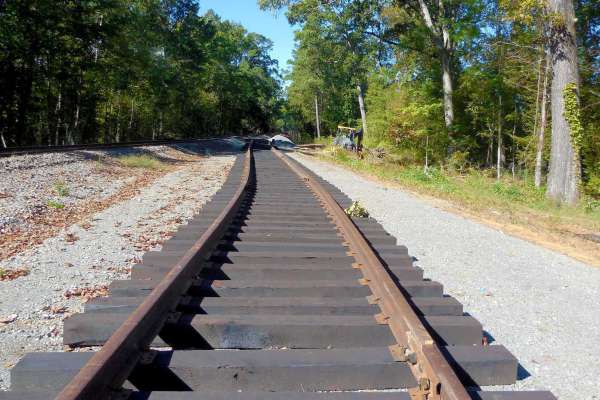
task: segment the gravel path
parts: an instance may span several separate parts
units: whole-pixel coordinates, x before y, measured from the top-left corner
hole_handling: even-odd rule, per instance
[[[446,292],[463,303],[465,311],[479,320],[496,344],[503,344],[515,355],[521,364],[520,379],[514,387],[527,390],[541,389],[550,390],[562,400],[599,399],[600,375],[600,269],[585,264],[478,223],[439,209],[416,197],[400,190],[387,188],[382,184],[365,179],[344,169],[301,155],[293,155],[296,159],[339,188],[354,200],[359,200],[380,223],[403,244],[408,246],[410,254],[417,258],[427,277],[444,284]]]
[[[222,185],[234,160],[233,156],[224,155],[205,158],[191,158],[181,167],[160,177],[127,200],[119,202],[89,217],[86,221],[69,227],[57,235],[46,240],[40,245],[2,262],[1,268],[12,270],[27,268],[29,275],[10,281],[0,281],[0,391],[9,388],[9,369],[28,351],[62,351],[62,320],[71,313],[81,312],[85,296],[103,295],[107,284],[116,279],[126,279],[134,262],[139,262],[144,252],[152,248],[159,248],[170,232],[197,213],[201,207]],[[25,169],[35,182],[26,184],[21,190],[14,184],[5,184],[17,198],[29,197],[32,205],[39,201],[38,197],[45,196],[44,189],[37,190],[38,183],[44,180],[37,175],[46,176],[44,168]],[[56,160],[56,169],[76,165],[76,170],[85,174],[87,165],[84,160],[76,160],[71,163],[72,155],[55,155],[47,159]],[[69,181],[74,192],[83,192],[86,179]],[[0,209],[2,215],[7,210],[24,210],[28,208],[18,204]],[[110,192],[118,190],[119,185],[115,185]],[[5,163],[3,172],[9,170]]]

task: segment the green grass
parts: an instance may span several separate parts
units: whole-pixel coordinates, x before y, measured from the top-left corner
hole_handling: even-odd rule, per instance
[[[315,144],[327,145],[331,145],[333,141],[333,136],[320,136],[322,137],[318,139],[316,137],[313,142]]]
[[[495,171],[470,169],[461,174],[432,168],[425,172],[423,166],[403,165],[393,162],[393,157],[376,162],[358,159],[355,154],[339,149],[328,148],[321,157],[358,171],[399,185],[413,191],[450,201],[471,210],[487,213],[494,212],[508,216],[513,223],[527,223],[532,219],[554,227],[564,225],[575,226],[595,231],[600,230],[600,201],[585,197],[576,207],[561,206],[545,198],[545,188],[536,188],[532,181],[517,178],[513,179],[508,173],[498,182],[495,177]]]
[[[123,166],[129,168],[138,168],[155,170],[159,170],[165,167],[164,163],[152,156],[148,155],[128,155],[126,156],[122,156],[118,158],[118,162]]]
[[[64,181],[60,180],[59,180],[55,182],[53,187],[55,192],[58,196],[65,197],[69,195],[70,191],[69,187],[67,185]]]
[[[65,205],[57,201],[53,200],[49,200],[47,204],[48,206],[49,207],[57,209],[64,209],[65,207]]]

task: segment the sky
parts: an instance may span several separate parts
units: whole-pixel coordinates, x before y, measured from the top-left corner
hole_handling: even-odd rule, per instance
[[[257,4],[257,0],[200,0],[201,13],[203,13],[211,9],[224,19],[230,20],[242,24],[248,31],[259,33],[273,41],[274,46],[271,56],[279,61],[279,65],[281,69],[287,68],[287,61],[291,59],[294,46],[294,38],[293,31],[282,10],[276,14],[269,11],[261,11]]]

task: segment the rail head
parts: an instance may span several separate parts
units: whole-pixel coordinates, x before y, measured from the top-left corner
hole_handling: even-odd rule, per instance
[[[293,163],[280,151],[273,149],[274,153],[294,172],[304,181],[320,200],[343,236],[357,261],[357,265],[365,276],[365,281],[373,292],[372,302],[378,305],[382,311],[381,317],[389,326],[398,345],[391,348],[392,352],[397,360],[410,362],[413,373],[417,379],[418,387],[411,392],[413,398],[427,400],[468,400],[472,399],[425,326],[417,314],[404,290],[392,278],[363,235],[343,209],[325,188],[310,174]]]
[[[168,273],[137,308],[107,341],[104,345],[86,364],[58,395],[55,399],[64,400],[76,400],[105,399],[120,389],[142,356],[148,349],[153,339],[157,336],[168,317],[191,284],[193,278],[199,271],[198,267],[204,259],[208,257],[220,240],[239,209],[252,181],[253,169],[252,142],[245,155],[243,174],[237,190],[227,205],[190,249],[175,263]]]

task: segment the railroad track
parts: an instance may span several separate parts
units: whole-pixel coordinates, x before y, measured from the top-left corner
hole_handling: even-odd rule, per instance
[[[67,152],[81,150],[99,150],[120,148],[133,147],[142,147],[179,144],[210,141],[217,139],[174,139],[154,140],[136,141],[116,143],[108,143],[104,144],[98,143],[73,145],[39,146],[31,146],[0,148],[0,157],[7,157],[17,155]]]
[[[442,284],[423,279],[423,271],[414,265],[406,249],[371,218],[349,218],[342,209],[351,203],[346,196],[277,150],[249,149],[244,156],[239,156],[224,186],[190,224],[181,227],[159,252],[149,252],[133,270],[131,280],[112,282],[109,297],[96,299],[86,305],[85,312],[65,320],[64,343],[72,347],[103,346],[98,352],[29,353],[11,370],[12,392],[0,393],[0,399],[130,399],[285,400],[402,400],[415,399],[550,400],[556,398],[549,392],[482,391],[481,386],[513,384],[517,378],[518,362],[508,350],[498,345],[482,345],[483,332],[480,322],[464,313],[461,303],[443,294]]]

